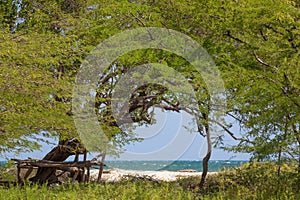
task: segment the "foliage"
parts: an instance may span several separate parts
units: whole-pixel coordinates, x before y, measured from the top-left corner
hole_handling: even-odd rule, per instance
[[[231,199],[233,198],[242,197],[246,199],[278,199],[282,198],[287,199],[295,199],[299,198],[300,193],[299,182],[300,178],[297,170],[297,165],[287,165],[287,164],[280,166],[280,172],[278,171],[279,167],[276,163],[272,162],[265,162],[261,163],[253,162],[249,163],[235,169],[225,171],[212,175],[207,178],[206,188],[205,193],[214,196],[214,194],[220,192],[221,196],[226,197]]]
[[[0,1],[0,89],[1,93],[0,106],[0,152],[21,151],[37,148],[40,134],[57,136],[61,138],[77,136],[72,118],[71,93],[75,76],[83,60],[94,47],[105,39],[122,31],[139,27],[162,27],[176,30],[188,35],[203,45],[214,59],[222,74],[227,90],[227,117],[234,119],[241,126],[241,138],[231,129],[232,124],[221,121],[215,122],[240,143],[232,148],[223,144],[224,149],[250,153],[258,160],[272,160],[276,159],[280,162],[291,159],[300,160],[299,100],[300,96],[299,45],[299,1],[281,0],[275,4],[271,0],[249,1],[245,0],[233,1],[196,1],[188,0],[184,2],[178,0],[164,1],[149,1],[145,0],[129,1],[60,0],[42,1],[35,0],[11,1]],[[142,50],[129,53],[115,61],[114,81],[126,71],[119,70],[146,63],[162,62],[182,73],[194,87],[198,102],[205,102],[199,105],[199,115],[203,117],[201,125],[208,124],[204,116],[209,114],[210,103],[202,80],[184,59],[167,52],[148,50]],[[121,146],[134,138],[132,134],[127,135],[115,127],[114,120],[111,119],[109,90],[105,89],[110,87],[112,82],[103,82],[98,91],[97,101],[101,115],[98,119],[110,138],[117,136],[115,142]],[[148,112],[139,115],[140,108],[133,111],[138,123],[148,123]],[[153,101],[157,104],[161,103],[162,92]],[[176,104],[177,99],[171,98],[170,92],[164,91],[172,100],[171,105]],[[205,127],[200,127],[198,131],[205,135]],[[100,104],[106,104],[106,108],[101,111]],[[158,88],[148,87],[149,93]]]
[[[291,166],[285,165],[281,166],[281,173],[278,177],[278,165],[273,162],[268,163],[249,163],[243,166],[233,169],[219,172],[208,176],[204,191],[199,192],[197,187],[199,179],[194,177],[184,178],[174,182],[163,182],[159,183],[151,181],[127,179],[120,182],[112,183],[107,182],[100,184],[79,184],[56,185],[50,188],[45,186],[31,185],[20,186],[0,187],[0,199],[91,199],[299,199],[300,195],[298,180],[298,176],[295,165]]]
[[[215,58],[225,63],[221,64],[225,70],[224,75],[228,90],[228,96],[231,100],[229,103],[228,115],[234,118],[236,122],[241,124],[243,136],[238,146],[228,149],[252,153],[254,158],[260,160],[264,160],[284,157],[299,160],[299,147],[300,143],[299,126],[299,93],[300,89],[299,74],[299,47],[300,43],[299,22],[299,8],[291,1],[283,1],[275,5],[271,1],[257,2],[239,1],[238,3],[234,3],[224,6],[224,15],[226,15],[223,31],[223,38],[228,38],[220,43],[223,51],[227,52],[227,55],[223,55],[221,59]]]
[[[19,187],[20,186],[13,187],[9,188],[11,189],[0,188],[1,193],[0,195],[0,199],[6,199],[4,200],[15,199],[82,199],[193,199],[193,193],[188,191],[183,191],[183,189],[179,187],[175,188],[173,184],[168,183],[158,184],[154,184],[150,182],[144,181],[140,181],[134,182],[107,183],[103,185],[97,184],[77,185],[55,186],[50,189],[45,186],[31,186]]]
[[[177,181],[177,183],[185,189],[191,190],[195,192],[200,192],[203,198],[214,199],[298,199],[300,194],[299,179],[299,175],[297,171],[297,163],[290,163],[279,166],[276,162],[251,162],[239,167],[232,169],[226,169],[215,174],[210,174],[207,178],[204,189],[199,191],[198,184],[198,178],[192,177],[185,178]]]
[[[67,77],[59,79],[55,76],[59,76],[58,67],[60,59],[55,57],[58,53],[62,56],[70,56],[74,53],[73,51],[61,53],[61,47],[65,46],[69,49],[74,41],[54,36],[51,41],[45,39],[50,35],[45,35],[33,33],[18,37],[10,34],[3,34],[0,45],[2,50],[8,46],[10,49],[6,51],[1,51],[0,57],[1,59],[0,78],[1,96],[1,135],[0,142],[1,150],[20,149],[28,146],[30,142],[26,136],[32,136],[34,141],[39,141],[33,134],[43,133],[46,137],[51,132],[55,135],[59,132],[71,136],[75,132],[72,126],[72,118],[67,114],[70,110],[70,90],[72,86],[69,82],[70,77]],[[38,52],[36,49],[42,49]]]
[[[2,34],[1,49],[5,50],[1,52],[1,91],[3,91],[1,102],[1,130],[2,136],[0,142],[1,151],[5,152],[13,150],[18,151],[31,150],[38,147],[38,139],[36,135],[42,134],[46,136],[53,135],[63,138],[76,136],[76,132],[72,118],[72,111],[70,106],[71,94],[74,78],[82,60],[93,47],[104,39],[125,29],[143,26],[160,26],[158,18],[161,18],[158,11],[152,10],[156,6],[142,3],[123,1],[108,1],[95,4],[93,1],[69,1],[50,1],[46,2],[34,1],[24,1],[17,3],[13,1],[2,2],[0,7],[3,12],[1,19],[3,23],[1,27]],[[104,81],[97,92],[96,107],[99,111],[99,120],[108,137],[121,146],[132,140],[132,134],[124,134],[116,125],[112,117],[110,105],[111,98],[109,94],[113,91],[107,90],[113,82]],[[115,61],[111,66],[117,66],[111,77],[118,81],[117,77],[125,73],[119,68],[129,68],[135,65],[163,60],[176,69],[177,68],[190,65],[184,60],[168,53],[145,50],[127,55]],[[145,112],[139,116],[140,108],[133,110],[136,116],[136,122],[148,122]],[[163,92],[153,98],[156,104],[160,104]],[[191,69],[187,66],[184,72],[186,76],[191,76]],[[194,84],[200,85],[201,77],[193,81]],[[149,87],[149,94],[157,88]],[[173,105],[177,103],[176,99],[169,104]],[[179,110],[173,106],[168,108]],[[17,19],[23,19],[22,23]]]
[[[299,25],[299,2],[283,0],[275,4],[271,1],[208,1],[202,2],[189,1],[185,4],[179,1],[174,1],[170,4],[161,0],[159,8],[164,18],[162,24],[168,24],[170,27],[190,35],[201,43],[213,57],[223,76],[227,91],[227,118],[240,126],[241,132],[237,133],[230,123],[217,122],[225,131],[240,143],[232,147],[223,145],[224,149],[240,152],[251,153],[256,160],[268,160],[285,158],[299,160],[300,143],[299,116],[300,89],[299,54],[300,36]],[[224,136],[220,136],[220,145]]]

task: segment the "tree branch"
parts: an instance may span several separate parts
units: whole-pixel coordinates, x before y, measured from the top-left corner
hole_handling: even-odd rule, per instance
[[[236,137],[234,133],[232,132],[226,127],[222,124],[221,123],[214,120],[211,120],[225,130],[225,132],[227,132],[234,140],[241,141],[245,141],[250,143],[254,143],[252,141],[242,138],[240,138]]]
[[[265,35],[263,31],[263,27],[260,28],[260,33],[264,40],[265,41],[269,40],[268,39],[266,35]]]
[[[231,34],[230,30],[227,30],[226,34],[224,35],[226,35],[232,39],[234,39],[234,40],[244,44],[249,45],[248,43],[236,37]]]
[[[272,70],[277,71],[278,71],[278,68],[275,66],[273,66],[265,62],[259,57],[258,58],[257,54],[253,53],[255,57],[256,60],[263,65],[267,67],[272,68]]]

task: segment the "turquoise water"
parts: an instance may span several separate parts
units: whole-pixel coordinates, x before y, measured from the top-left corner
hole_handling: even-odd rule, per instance
[[[161,170],[176,171],[184,169],[191,169],[195,170],[199,172],[202,172],[203,168],[202,167],[202,161],[172,161],[174,162],[168,161],[107,161],[104,163],[108,166],[105,168],[117,168],[131,170],[155,170],[153,171]],[[237,167],[242,165],[248,162],[249,161],[209,161],[209,170],[210,172],[219,171],[223,169],[225,169]]]
[[[6,163],[6,161],[0,161],[0,168],[4,167]]]
[[[105,162],[106,166],[106,169],[118,168],[122,169],[131,170],[151,170],[157,171],[161,170],[176,171],[184,169],[191,169],[195,170],[199,172],[202,172],[202,161],[148,161],[107,161]],[[219,171],[223,169],[225,169],[237,167],[244,164],[248,162],[249,161],[219,161],[211,160],[213,161],[209,161],[209,170],[210,172]],[[5,165],[6,161],[0,161],[0,167],[4,165]]]

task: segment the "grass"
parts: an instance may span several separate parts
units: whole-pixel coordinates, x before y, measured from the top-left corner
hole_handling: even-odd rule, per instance
[[[167,183],[168,182],[157,183],[145,180],[126,180],[116,183],[107,183],[97,184],[93,183],[87,184],[74,184],[58,185],[50,188],[46,186],[31,185],[4,187],[0,187],[0,199],[6,200],[27,199],[25,200],[46,199],[64,199],[68,200],[77,199],[86,199],[90,200],[97,199],[113,200],[114,199],[120,200],[135,199],[140,200],[170,199],[174,200],[197,199],[202,199],[206,200],[211,199],[219,200],[228,199],[284,199],[300,199],[300,187],[299,182],[300,178],[295,167],[285,165],[281,166],[281,173],[278,175],[278,166],[274,163],[251,163],[232,170],[228,170],[209,176],[204,190],[200,190],[196,187],[200,180],[194,177],[181,179],[175,182]]]
[[[179,199],[177,200],[186,199],[194,199],[194,193],[190,191],[184,191],[182,187],[174,187],[174,184],[166,183],[156,184],[151,182],[145,181],[138,181],[134,182],[123,182],[117,183],[95,184],[85,184],[83,185],[75,184],[63,186],[56,186],[50,189],[45,186],[38,186],[38,185],[19,187],[21,186],[15,186],[8,188],[0,188],[0,199],[7,200],[26,199],[31,200],[39,199],[43,199],[47,200],[54,199],[70,200],[74,199],[100,199],[111,200],[116,199],[121,200],[134,199],[138,199],[142,200],[151,199],[155,200],[156,199]]]

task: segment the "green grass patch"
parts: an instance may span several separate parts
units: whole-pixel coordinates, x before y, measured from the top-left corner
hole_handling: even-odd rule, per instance
[[[196,199],[202,199],[206,200],[213,199],[217,200],[226,199],[250,200],[255,199],[300,199],[299,181],[300,179],[296,166],[286,165],[282,165],[280,169],[280,173],[278,173],[278,165],[275,163],[249,163],[241,167],[232,170],[228,170],[208,176],[204,190],[199,190],[198,186],[199,178],[192,177],[188,178],[183,178],[175,182],[154,182],[150,180],[136,180],[130,179],[115,183],[104,183],[98,184],[94,183],[86,184],[74,184],[56,185],[51,187],[35,185],[13,186],[8,187],[0,186],[0,199],[6,200],[27,199],[25,200],[54,199],[64,199],[68,200],[77,199],[86,199],[90,200],[97,199],[117,200],[138,199],[142,200],[169,199],[175,200]]]
[[[173,183],[155,183],[147,181],[141,181],[131,182],[123,181],[118,183],[86,184],[80,184],[58,185],[51,188],[44,186],[32,185],[18,186],[14,186],[7,188],[4,187],[0,188],[0,199],[7,200],[25,199],[27,200],[48,199],[46,200],[55,199],[69,200],[76,199],[103,199],[107,200],[118,199],[124,200],[131,199],[138,199],[142,200],[147,199],[179,199],[177,200],[186,199],[194,199],[194,193],[190,191],[186,190],[184,191],[182,187],[177,186]]]

